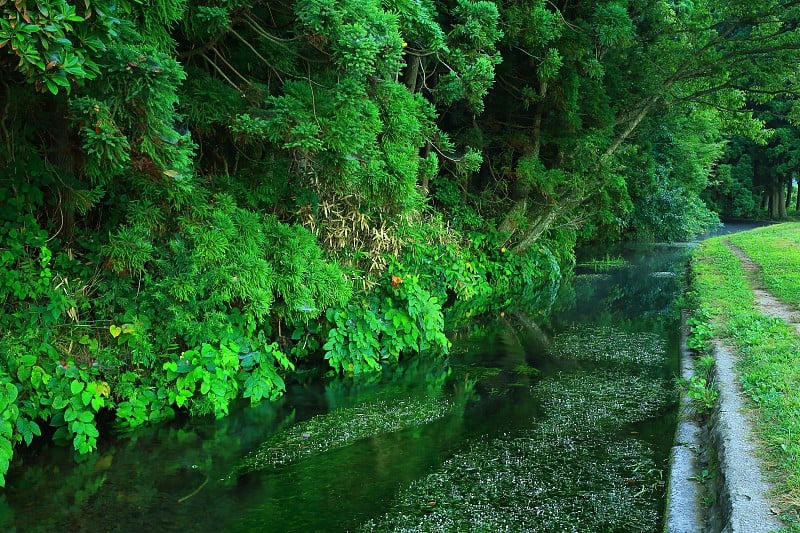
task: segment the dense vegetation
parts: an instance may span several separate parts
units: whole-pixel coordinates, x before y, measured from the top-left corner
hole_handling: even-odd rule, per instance
[[[95,449],[98,417],[112,419],[121,430],[170,416],[178,409],[224,415],[236,398],[272,399],[283,391],[285,373],[300,364],[347,373],[375,371],[409,351],[447,352],[444,327],[483,313],[547,308],[562,268],[570,264],[575,242],[622,237],[680,238],[712,224],[717,217],[700,199],[717,161],[727,157],[731,186],[709,200],[760,194],[760,181],[746,179],[745,155],[780,135],[792,135],[800,5],[792,0],[637,0],[569,1],[299,0],[287,2],[170,0],[85,0],[76,6],[63,0],[0,0],[0,304],[0,413],[0,485],[15,446],[41,433],[43,422],[82,453]],[[788,182],[791,154],[771,151],[779,189]],[[734,133],[741,142],[726,153],[725,140]]]
[[[761,450],[770,466],[769,473],[775,483],[774,501],[792,531],[800,530],[800,518],[797,504],[800,493],[800,470],[797,459],[800,449],[795,436],[799,430],[797,414],[800,351],[796,327],[779,318],[765,315],[754,297],[752,285],[762,286],[796,311],[800,306],[797,278],[800,261],[800,226],[792,222],[705,241],[695,253],[692,262],[692,304],[695,309],[693,343],[700,349],[715,336],[736,349],[738,370],[743,390],[756,407],[754,417]],[[739,247],[762,269],[751,279],[734,253],[726,244],[726,240]]]

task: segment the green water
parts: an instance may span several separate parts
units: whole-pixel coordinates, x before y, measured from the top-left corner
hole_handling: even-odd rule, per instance
[[[565,283],[551,314],[525,308],[454,334],[454,350],[449,360],[411,359],[381,375],[352,379],[296,381],[281,401],[237,409],[226,419],[181,420],[102,441],[96,454],[76,459],[70,450],[42,443],[20,455],[0,496],[0,529],[14,531],[458,531],[661,531],[667,461],[675,424],[675,393],[672,381],[678,369],[678,316],[674,302],[685,267],[686,247],[621,251],[628,262],[605,271],[577,268],[575,278]]]

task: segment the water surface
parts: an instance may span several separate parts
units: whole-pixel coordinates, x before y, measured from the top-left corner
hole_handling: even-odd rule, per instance
[[[613,266],[577,266],[573,280],[564,283],[553,309],[518,309],[454,334],[454,348],[449,360],[414,357],[380,375],[348,379],[296,381],[280,401],[238,409],[225,419],[178,420],[100,441],[98,453],[76,459],[70,450],[43,443],[19,454],[0,499],[0,528],[21,531],[311,531],[662,531],[667,457],[676,425],[673,379],[678,369],[678,314],[673,301],[681,288],[688,248],[678,246],[612,251],[624,260]]]

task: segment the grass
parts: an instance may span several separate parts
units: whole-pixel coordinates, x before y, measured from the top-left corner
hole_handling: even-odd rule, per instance
[[[800,224],[790,223],[770,226],[730,236],[728,240],[743,249],[748,256],[755,262],[762,266],[765,287],[778,299],[796,308],[800,308]]]
[[[741,248],[762,267],[767,288],[781,300],[796,305],[800,302],[800,279],[795,272],[800,266],[800,224],[782,224],[735,235],[715,238],[704,242],[695,252],[692,263],[692,287],[691,300],[697,317],[703,317],[716,336],[734,348],[739,355],[737,366],[743,389],[754,406],[755,431],[762,444],[762,452],[775,488],[775,498],[791,531],[800,531],[797,525],[800,514],[800,386],[800,339],[792,327],[780,320],[759,313],[745,273],[738,259],[725,245],[723,239],[727,239]]]

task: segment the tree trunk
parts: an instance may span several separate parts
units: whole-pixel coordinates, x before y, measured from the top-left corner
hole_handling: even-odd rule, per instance
[[[506,239],[505,243],[514,235],[519,228],[519,224],[518,221],[525,218],[527,214],[528,204],[527,198],[522,198],[516,202],[502,221],[498,228],[499,232],[504,233],[508,233],[508,237]]]
[[[791,179],[790,178],[786,185],[786,193],[785,208],[788,210],[791,205],[792,201],[793,184],[793,180]]]
[[[780,184],[777,189],[778,217],[780,219],[784,219],[788,217],[786,206],[786,189]]]
[[[780,197],[779,189],[773,185],[773,186],[770,192],[769,207],[770,219],[779,219],[779,209]]]
[[[798,181],[798,192],[796,196],[795,210],[798,211],[800,211],[800,181]]]
[[[638,126],[649,112],[657,103],[661,97],[659,96],[652,96],[643,102],[639,111],[634,114],[628,124],[612,143],[606,151],[604,155],[609,156],[613,154],[619,147],[631,134]]]
[[[411,93],[415,93],[416,91],[418,76],[419,72],[420,58],[407,51],[407,65],[404,72],[404,83]]]
[[[58,118],[50,132],[53,144],[52,148],[55,160],[63,175],[70,176],[77,176],[76,162],[73,151],[74,147],[80,145],[72,140],[69,121],[65,118]],[[75,222],[75,204],[71,187],[62,185],[56,184],[52,188],[53,202],[57,211],[55,215],[59,221],[60,227],[58,231],[62,240],[67,243],[72,241]],[[67,117],[66,99],[55,97],[53,103],[55,117]]]
[[[521,241],[512,249],[515,253],[520,254],[524,253],[545,232],[555,220],[560,212],[556,206],[553,206],[549,211],[542,215],[539,215],[522,241]]]
[[[533,151],[532,156],[538,159],[541,147],[541,126],[544,107],[544,100],[546,96],[548,88],[548,84],[547,80],[541,80],[540,84],[539,97],[536,108],[536,113],[534,121],[533,136]]]
[[[426,174],[423,178],[421,185],[422,190],[424,195],[427,196],[429,191],[429,176]],[[431,151],[432,146],[430,142],[426,142],[425,146],[422,151],[421,156],[423,159],[427,159]]]

